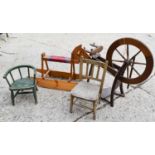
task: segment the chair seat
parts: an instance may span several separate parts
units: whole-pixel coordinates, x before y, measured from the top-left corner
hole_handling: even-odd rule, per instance
[[[111,94],[111,92],[112,88],[110,87],[106,87],[108,88],[104,88],[101,95],[101,98],[106,98],[110,96]]]
[[[29,78],[22,78],[24,79],[19,79],[15,81],[14,82],[11,86],[10,89],[11,90],[27,89],[33,88],[34,86],[34,80]]]
[[[84,99],[92,101],[94,101],[98,99],[99,89],[100,89],[100,85],[95,84],[83,81],[79,82],[73,89],[72,88],[71,95]]]

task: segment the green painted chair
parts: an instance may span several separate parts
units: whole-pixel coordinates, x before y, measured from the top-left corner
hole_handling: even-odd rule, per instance
[[[37,103],[37,95],[36,90],[37,92],[36,77],[36,68],[30,65],[21,65],[14,67],[8,70],[3,77],[7,82],[9,86],[9,90],[11,91],[11,95],[12,105],[15,105],[14,98],[19,94],[24,94],[33,93],[36,105]]]

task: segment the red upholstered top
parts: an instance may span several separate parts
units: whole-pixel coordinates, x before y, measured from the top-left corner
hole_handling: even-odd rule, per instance
[[[48,56],[45,58],[49,61],[57,62],[66,63],[71,63],[71,58],[60,56]]]

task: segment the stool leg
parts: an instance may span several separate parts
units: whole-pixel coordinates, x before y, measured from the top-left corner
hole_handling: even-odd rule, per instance
[[[9,34],[7,33],[6,32],[6,37],[9,38]]]
[[[36,91],[38,91],[38,87],[36,85]]]
[[[70,108],[70,113],[74,112],[73,111],[74,98],[74,97],[75,96],[71,95]]]
[[[11,91],[11,97],[12,105],[14,106],[15,105],[14,100],[14,94],[12,90]]]
[[[44,72],[43,74],[44,70],[44,65],[43,58],[45,54],[46,53],[42,53],[41,56],[41,66],[42,78],[44,78]]]
[[[93,120],[96,120],[96,101],[94,101],[93,104]]]
[[[33,93],[36,105],[38,103],[37,98],[36,87],[33,88]]]
[[[123,88],[123,84],[121,82],[120,87],[120,91],[122,96],[125,97],[125,94]]]

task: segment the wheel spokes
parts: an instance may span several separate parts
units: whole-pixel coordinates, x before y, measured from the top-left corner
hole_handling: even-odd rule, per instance
[[[134,64],[141,65],[146,65],[146,63],[136,62],[134,62]]]
[[[127,56],[127,61],[129,61],[129,45],[127,44],[126,52]],[[129,66],[127,66],[127,78],[129,78]]]
[[[115,62],[119,62],[123,63],[125,61],[121,60],[111,60]]]
[[[129,78],[133,77],[132,76],[134,63],[135,62],[135,58],[134,57],[132,64],[131,63],[131,68]],[[128,84],[127,86],[127,90],[129,88],[130,84]]]
[[[124,73],[120,79],[120,80],[128,85],[129,84],[137,84],[144,81],[144,80],[148,78],[148,77],[151,73],[153,69],[153,58],[151,52],[145,44],[140,41],[136,39],[130,38],[120,38],[112,43],[108,49],[106,56],[106,58],[109,62],[111,66],[117,69],[121,68],[122,64],[123,66],[123,61],[126,65],[126,68],[124,68]],[[124,46],[125,48],[122,47]],[[127,68],[128,66],[128,70]]]
[[[133,65],[133,69],[137,74],[139,77],[141,75],[134,67]]]
[[[137,55],[141,53],[141,50],[139,50],[134,56],[133,55],[131,59],[134,59]]]
[[[126,60],[126,59],[116,47],[116,50],[121,57],[125,60]]]
[[[146,64],[147,63],[143,62],[136,61],[136,57],[142,52],[141,49],[140,50],[139,48],[137,53],[135,52],[133,56],[130,56],[130,51],[129,44],[124,45],[126,46],[126,52],[125,57],[123,53],[122,55],[122,52],[118,49],[117,48],[115,49],[119,55],[120,55],[123,60],[118,60],[116,59],[112,60],[113,62],[124,63],[124,61],[128,61],[129,63],[129,64],[126,68],[126,77],[129,79],[131,79],[133,75],[133,73],[134,71],[137,75],[138,76],[142,75],[141,74],[134,65],[141,65],[146,66]],[[129,85],[128,83],[127,88],[129,88],[130,84]],[[136,76],[135,74],[134,75]]]
[[[127,43],[127,51],[126,49],[127,53],[127,60],[129,60],[129,45]]]

